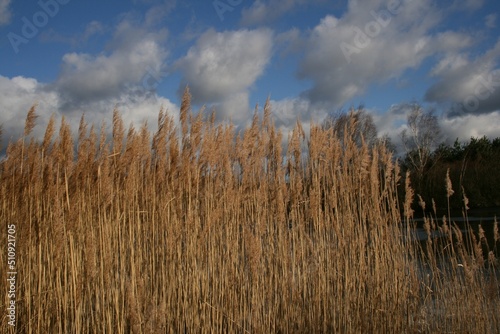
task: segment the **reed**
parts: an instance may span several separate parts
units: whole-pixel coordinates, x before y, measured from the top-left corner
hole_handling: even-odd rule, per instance
[[[187,88],[181,105],[180,129],[165,110],[159,111],[157,132],[150,134],[147,124],[126,129],[118,110],[113,111],[111,140],[106,139],[104,123],[99,133],[82,117],[75,143],[64,118],[54,139],[54,117],[49,123],[42,142],[25,142],[35,124],[35,106],[28,114],[23,139],[9,144],[5,159],[0,162],[0,238],[7,241],[6,224],[17,225],[17,326],[13,330],[2,315],[1,332],[10,333],[165,333],[232,332],[243,333],[300,332],[379,333],[462,332],[499,333],[498,228],[494,223],[494,245],[486,244],[483,231],[464,233],[453,223],[438,224],[436,216],[425,217],[425,227],[429,236],[439,232],[443,237],[420,244],[413,236],[413,191],[406,177],[406,201],[398,203],[399,167],[383,144],[368,145],[352,131],[355,120],[349,120],[341,133],[313,124],[307,136],[299,121],[290,135],[287,152],[281,147],[282,135],[274,126],[269,100],[264,107],[262,118],[257,108],[251,126],[238,134],[232,124],[215,124],[213,113],[192,115],[191,97]],[[7,263],[7,252],[1,251],[0,263]],[[0,291],[7,291],[7,280],[1,279]],[[451,181],[447,185],[447,196],[453,196]],[[0,302],[2,311],[6,309],[6,298]],[[401,219],[400,206],[406,214]]]

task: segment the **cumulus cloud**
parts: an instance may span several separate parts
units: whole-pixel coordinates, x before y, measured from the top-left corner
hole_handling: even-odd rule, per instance
[[[248,92],[257,79],[262,75],[270,59],[272,52],[272,43],[273,35],[271,31],[266,29],[244,30],[220,32],[210,30],[199,37],[195,45],[189,49],[186,56],[181,59],[176,63],[176,67],[182,71],[183,77],[179,90],[182,91],[186,85],[189,85],[195,103],[206,104],[217,104],[223,109],[222,113],[234,119],[242,119],[241,114],[248,114]]]
[[[238,126],[245,126],[249,124],[252,109],[251,111],[249,104],[249,92],[239,92],[227,97],[221,102],[210,105],[210,109],[216,109],[216,121],[230,121]]]
[[[288,12],[302,5],[308,4],[323,3],[327,1],[323,0],[270,0],[266,1],[262,0],[258,0],[253,2],[251,6],[242,10],[242,16],[241,23],[246,26],[268,23],[274,20]]]
[[[454,1],[451,7],[452,9],[463,10],[474,10],[478,9],[482,7],[484,3],[484,0],[454,0]]]
[[[296,124],[297,120],[301,122],[304,131],[307,137],[310,133],[311,121],[316,125],[321,123],[327,115],[329,110],[327,105],[312,105],[310,101],[301,97],[294,97],[292,98],[286,98],[278,100],[271,100],[271,116],[277,129],[282,132],[282,143],[286,149],[289,138]]]
[[[162,106],[177,118],[178,107],[169,100],[158,95],[155,90],[156,85],[168,74],[164,69],[168,53],[162,46],[167,34],[163,31],[150,32],[125,19],[117,26],[112,40],[109,44],[106,53],[98,54],[70,53],[63,55],[61,69],[57,79],[51,83],[42,83],[33,78],[19,77],[9,78],[0,76],[0,89],[5,97],[0,100],[0,123],[4,123],[5,136],[17,138],[22,131],[26,114],[32,104],[38,103],[37,111],[39,115],[40,129],[44,129],[44,122],[48,121],[52,112],[59,116],[65,115],[75,130],[81,116],[84,112],[87,120],[98,125],[104,120],[109,121],[114,108],[118,107],[126,124],[133,122],[137,127],[145,120],[154,129],[159,110]],[[93,27],[99,29],[99,24]]]
[[[305,44],[302,34],[300,30],[296,28],[292,28],[292,29],[282,32],[276,35],[274,39],[275,47],[282,56],[287,56],[285,55],[301,52],[299,51],[304,50]]]
[[[113,40],[109,46],[110,51],[104,54],[94,55],[79,53],[70,53],[63,56],[62,70],[52,88],[58,91],[64,100],[63,108],[70,109],[94,102],[114,98],[133,86],[140,85],[147,71],[154,71],[159,73],[164,65],[168,53],[159,43],[165,38],[166,32],[150,33],[145,30],[135,26],[127,21],[123,21],[117,28]]]
[[[451,144],[457,137],[460,141],[464,142],[468,141],[471,137],[480,138],[484,136],[492,139],[498,137],[500,133],[500,111],[496,111],[491,113],[478,115],[466,115],[462,117],[447,118],[441,119],[441,125],[443,132],[447,137],[447,141]]]
[[[437,77],[438,81],[427,90],[425,97],[427,101],[432,102],[441,103],[450,102],[454,105],[449,116],[455,116],[458,114],[477,113],[475,114],[488,113],[500,109],[500,71],[497,65],[500,58],[500,39],[494,47],[478,57],[472,60],[464,54],[452,54],[445,57],[437,64],[431,73]]]
[[[91,101],[84,105],[68,110],[61,109],[61,96],[52,86],[39,82],[35,79],[17,76],[12,78],[0,76],[0,90],[6,95],[0,101],[0,124],[4,125],[4,132],[2,140],[3,146],[10,140],[17,140],[23,131],[26,114],[32,105],[37,104],[36,111],[39,116],[33,135],[38,138],[42,137],[49,119],[54,114],[58,120],[65,116],[73,131],[77,130],[80,118],[84,113],[87,121],[99,127],[104,120],[110,127],[113,108],[118,108],[127,126],[132,123],[138,128],[145,121],[150,125],[150,129],[154,131],[159,110],[163,108],[177,120],[179,107],[169,100],[161,96],[153,95],[139,99],[125,91],[109,99]]]
[[[360,0],[349,2],[348,11],[340,18],[330,15],[326,16],[311,32],[307,40],[306,53],[298,71],[299,78],[312,80],[312,88],[304,93],[312,102],[327,101],[338,106],[363,93],[370,84],[399,77],[406,69],[416,68],[427,58],[436,54],[462,49],[472,44],[471,38],[466,34],[449,31],[433,32],[433,28],[441,21],[441,12],[429,1],[400,2],[398,6],[389,7],[386,1],[372,1]]]
[[[443,57],[433,68],[430,73],[433,76],[438,76],[442,74],[446,73],[450,71],[455,71],[466,66],[469,62],[464,55],[460,54],[450,54]]]
[[[88,24],[87,24],[86,28],[83,34],[82,35],[81,40],[85,42],[86,41],[90,38],[95,35],[103,32],[104,31],[104,27],[102,23],[98,21],[92,21]]]
[[[294,124],[297,120],[304,121],[309,121],[313,115],[311,114],[316,110],[311,107],[311,103],[307,99],[303,99],[299,97],[294,98],[287,98],[280,100],[271,100],[271,105],[272,115],[276,126],[279,128],[291,130]]]
[[[53,91],[45,91],[45,86],[35,79],[18,76],[11,78],[5,77],[0,75],[0,90],[3,96],[0,100],[0,124],[4,124],[3,147],[10,140],[16,140],[23,131],[25,118],[28,111],[33,104],[38,104],[38,112],[41,116],[38,122],[43,125],[48,119],[51,113],[57,113],[58,109],[59,99],[58,94]],[[36,127],[34,131],[36,135],[42,135],[41,127]]]
[[[380,135],[386,135],[390,137],[394,144],[399,145],[400,143],[400,134],[405,128],[407,122],[407,118],[411,110],[403,105],[395,104],[390,107],[387,111],[381,113],[369,110],[370,114],[372,114],[374,122]]]
[[[145,21],[147,25],[153,25],[159,23],[175,9],[177,5],[177,0],[163,0],[158,4],[154,5],[153,7],[148,10],[145,16]]]
[[[0,0],[0,26],[10,23],[11,17],[11,11],[9,7],[11,1],[9,0]]]
[[[496,26],[497,14],[490,14],[486,16],[485,20],[485,24],[487,28],[495,28]]]
[[[445,116],[438,117],[438,124],[441,130],[441,141],[451,145],[457,139],[462,142],[466,142],[472,137],[481,137],[486,136],[489,138],[495,138],[499,136],[500,132],[500,111],[496,111],[491,113],[476,115],[472,114],[450,118]],[[368,110],[372,115],[380,136],[387,135],[391,140],[400,154],[404,153],[404,148],[401,138],[401,132],[407,128],[407,118],[411,110],[407,104],[394,104],[386,112],[376,112],[372,110]]]

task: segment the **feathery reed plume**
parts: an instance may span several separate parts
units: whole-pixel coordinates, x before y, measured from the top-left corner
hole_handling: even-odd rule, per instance
[[[420,206],[421,207],[424,214],[425,214],[425,210],[426,204],[424,200],[423,199],[420,194],[416,195],[418,196],[419,202],[418,202]]]
[[[36,113],[37,104],[34,104],[30,109],[27,115],[25,123],[24,132],[24,137],[27,137],[32,131],[36,124],[36,118],[37,120],[38,116]]]
[[[90,167],[87,164],[89,157],[89,152],[90,148],[89,141],[87,137],[87,131],[88,125],[85,120],[85,116],[83,114],[80,120],[78,131],[77,148],[77,162],[80,174],[83,169]]]
[[[454,193],[454,189],[453,191],[451,180],[449,176],[449,169],[448,167],[446,174],[445,183],[446,181],[446,190],[447,196],[448,198],[452,196]]]
[[[462,189],[463,199],[464,207],[466,211],[470,209],[468,205],[469,204],[469,200],[467,196],[466,195],[464,187],[462,185]]]
[[[265,103],[264,108],[264,113],[262,123],[263,128],[269,131],[272,125],[271,116],[271,107],[270,96],[268,96]]]
[[[451,180],[449,176],[449,169],[448,167],[446,174],[445,180],[446,184],[446,189],[448,208],[448,217],[451,217],[450,198],[454,193],[454,189],[453,191]]]
[[[412,205],[414,196],[414,192],[412,188],[411,189],[410,173],[411,172],[407,171],[405,181],[405,191],[404,212],[404,216],[408,219],[412,218],[413,216],[413,212]]]
[[[113,128],[112,132],[113,142],[113,150],[114,154],[121,154],[123,145],[124,132],[125,132],[122,118],[117,108],[116,110],[116,107],[113,111]]]
[[[64,116],[62,118],[60,127],[56,153],[57,160],[60,164],[60,166],[63,170],[68,168],[72,164],[74,155],[73,148],[73,139],[71,134],[71,130]]]
[[[154,162],[158,171],[166,169],[167,161],[167,144],[168,126],[167,122],[168,120],[168,116],[166,112],[161,108],[158,115],[157,126],[158,127],[157,132],[153,135],[152,150],[154,154]],[[159,177],[163,177],[158,181],[162,184],[164,173],[158,173]]]
[[[492,268],[498,267],[499,262],[497,257],[495,255],[493,251],[489,251],[488,254],[488,265],[489,263],[490,267],[494,267]],[[495,291],[498,295],[498,291],[499,287],[497,285],[494,289],[497,291]]]
[[[144,173],[150,170],[152,161],[152,153],[150,149],[151,138],[147,122],[144,122],[139,131],[139,151],[141,167]]]
[[[42,150],[43,152],[47,152],[53,136],[55,129],[55,118],[53,113],[50,118],[44,134],[42,145]]]
[[[105,150],[106,145],[107,147],[106,138],[106,125],[104,121],[101,123],[99,141],[98,151],[100,154],[102,159],[104,157],[103,153]]]
[[[27,138],[31,133],[33,129],[36,124],[36,118],[37,120],[38,116],[36,113],[36,109],[37,105],[35,103],[30,109],[26,117],[24,131],[22,139],[20,140],[21,144],[21,153],[20,157],[21,157],[20,167],[19,169],[21,174],[23,174],[25,163],[26,155],[30,155],[29,153],[27,154],[26,151],[25,142]],[[33,150],[27,150],[32,153],[33,153]]]
[[[83,142],[85,138],[87,133],[87,129],[88,125],[86,121],[85,120],[85,114],[81,114],[83,115],[81,116],[78,131],[78,142],[79,144]]]
[[[500,241],[500,234],[498,224],[497,218],[495,216],[494,222],[493,233],[495,244],[496,247],[496,243]]]
[[[292,132],[292,135],[288,145],[288,150],[290,158],[293,158],[293,162],[295,165],[295,170],[299,170],[301,163],[301,142],[305,137],[305,133],[299,120],[297,120],[294,128]]]
[[[188,126],[188,117],[191,111],[191,96],[189,88],[189,86],[186,86],[182,98],[180,112],[180,119],[182,134],[183,141],[187,140]]]

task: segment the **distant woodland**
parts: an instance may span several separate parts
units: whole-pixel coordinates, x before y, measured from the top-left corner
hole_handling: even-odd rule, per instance
[[[441,144],[432,152],[421,174],[416,171],[411,162],[410,155],[415,154],[414,150],[408,152],[402,162],[403,169],[410,171],[415,193],[420,195],[428,203],[434,200],[438,209],[447,208],[447,202],[445,177],[448,170],[454,193],[449,199],[452,210],[459,212],[465,208],[465,203],[470,208],[487,208],[500,206],[500,138],[490,139],[483,137],[481,138],[471,138],[467,143],[457,141],[452,145]]]
[[[361,137],[369,146],[382,141],[395,153],[395,157],[399,157],[402,178],[399,189],[400,197],[404,198],[404,175],[409,173],[415,196],[414,210],[417,215],[422,213],[422,209],[419,203],[421,198],[426,204],[426,211],[436,210],[438,214],[448,213],[448,206],[455,215],[461,215],[466,206],[470,209],[479,209],[500,207],[500,138],[490,139],[486,137],[478,138],[472,138],[466,142],[455,141],[453,145],[444,143],[437,117],[433,110],[425,110],[419,103],[411,103],[406,106],[410,111],[407,118],[407,127],[400,135],[403,144],[404,152],[397,152],[389,137],[379,136],[371,115],[361,106],[348,112],[331,113],[323,123],[323,127],[332,127],[340,138],[348,122],[353,122],[359,143],[361,145]],[[454,194],[447,198],[446,177],[448,172]]]

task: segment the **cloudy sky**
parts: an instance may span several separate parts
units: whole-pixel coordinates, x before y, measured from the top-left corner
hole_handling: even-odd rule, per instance
[[[466,140],[473,136],[500,137],[500,7],[496,0],[362,0],[340,1],[314,0],[208,0],[191,1],[157,0],[106,1],[52,0],[28,1],[0,0],[0,122],[4,129],[4,143],[21,133],[27,111],[33,103],[38,103],[39,123],[38,132],[42,133],[50,115],[65,116],[75,128],[83,112],[89,121],[99,124],[105,119],[109,124],[115,105],[121,111],[126,122],[138,125],[144,121],[154,124],[161,106],[176,116],[184,88],[189,84],[196,110],[202,106],[216,107],[218,119],[229,119],[243,127],[251,116],[256,104],[263,105],[267,97],[271,97],[276,124],[286,132],[298,117],[307,123],[312,119],[319,122],[329,113],[363,104],[373,115],[380,133],[387,133],[397,142],[406,117],[405,103],[416,101],[436,111],[446,138]]]

